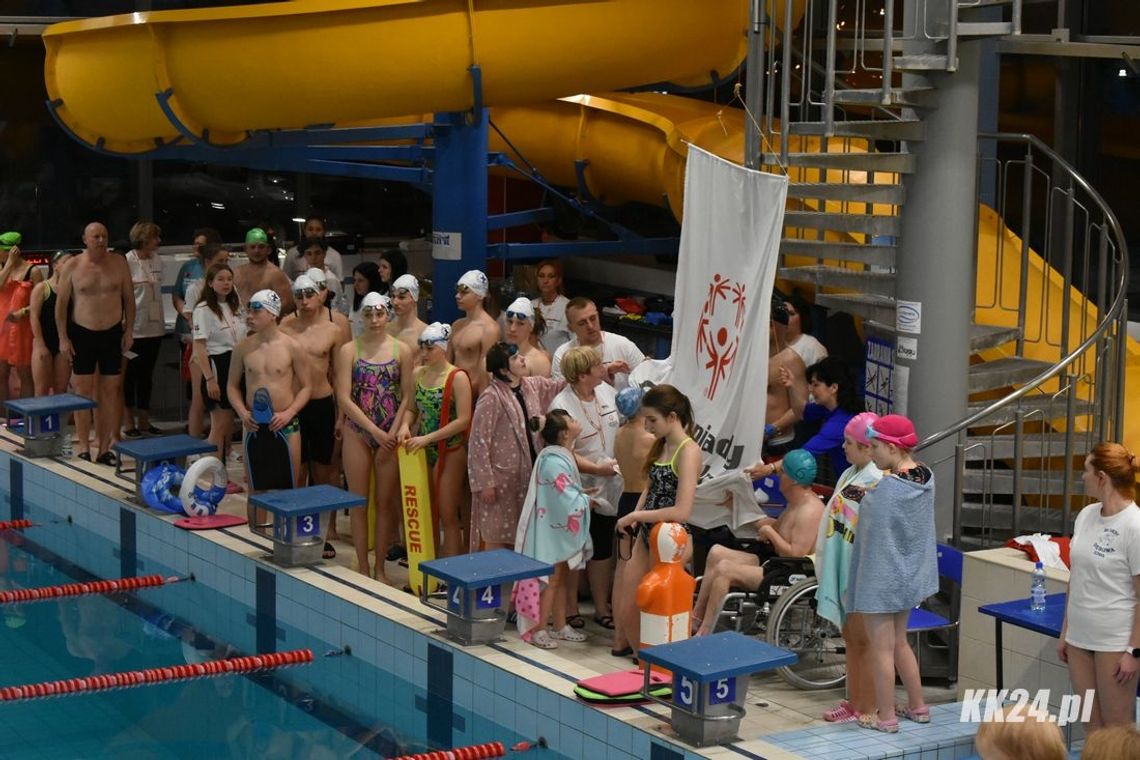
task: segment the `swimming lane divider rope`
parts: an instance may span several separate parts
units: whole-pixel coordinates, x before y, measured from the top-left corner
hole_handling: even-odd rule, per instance
[[[96,594],[102,594],[156,587],[179,582],[194,578],[173,577],[169,577],[156,574],[146,576],[68,584],[38,588],[0,591],[0,605]]]
[[[11,702],[140,686],[161,683],[167,683],[205,677],[219,676],[271,670],[286,666],[311,663],[313,659],[312,651],[307,648],[284,652],[216,660],[198,664],[173,666],[90,676],[86,678],[76,678],[18,686],[0,687],[0,702]],[[480,755],[477,757],[494,757],[494,755]]]
[[[496,758],[504,756],[506,752],[504,745],[498,741],[447,750],[441,750],[411,755],[406,755],[391,759],[393,760],[482,760],[486,758]]]

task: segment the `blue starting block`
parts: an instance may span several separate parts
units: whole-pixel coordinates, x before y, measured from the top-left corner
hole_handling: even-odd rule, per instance
[[[271,534],[255,527],[252,531],[273,540],[273,561],[283,566],[310,565],[320,561],[330,515],[338,510],[365,507],[367,498],[330,485],[319,485],[301,488],[279,490],[249,495],[249,505],[270,512],[273,518]]]
[[[735,739],[743,716],[749,678],[751,674],[794,664],[799,658],[792,652],[735,632],[724,632],[641,649],[638,656],[644,667],[643,695],[672,709],[672,727],[680,738],[698,748],[725,743]],[[654,697],[650,691],[650,669],[647,665],[656,665],[673,672],[673,687],[671,700]]]
[[[553,566],[506,549],[497,549],[418,563],[424,577],[421,587],[421,600],[428,605],[444,611],[447,615],[447,636],[462,645],[481,644],[499,640],[504,631],[511,585],[516,581],[553,574]],[[448,583],[446,606],[428,596],[429,576]]]
[[[185,471],[187,457],[197,454],[213,453],[216,447],[209,442],[183,434],[122,441],[113,444],[112,448],[119,455],[115,474],[120,477],[124,474],[122,457],[126,456],[135,460],[134,475],[135,497],[138,504],[145,504],[141,493],[140,486],[143,475],[151,468],[167,461]]]
[[[23,425],[10,425],[9,429],[23,438],[25,455],[33,457],[58,456],[62,454],[64,439],[64,418],[68,413],[92,409],[97,406],[96,401],[74,394],[67,393],[53,395],[10,400],[5,403],[7,409],[23,416]]]

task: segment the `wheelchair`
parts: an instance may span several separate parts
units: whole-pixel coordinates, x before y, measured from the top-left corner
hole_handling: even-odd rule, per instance
[[[843,686],[846,677],[845,646],[840,630],[835,624],[817,614],[815,594],[818,583],[811,557],[790,558],[774,557],[764,563],[764,579],[759,589],[752,591],[730,590],[715,614],[717,631],[732,630],[748,635],[760,635],[769,643],[794,652],[798,657],[797,663],[775,670],[790,686],[805,690],[821,690]]]

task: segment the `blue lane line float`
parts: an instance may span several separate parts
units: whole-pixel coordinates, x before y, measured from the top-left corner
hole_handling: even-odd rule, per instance
[[[173,514],[183,513],[183,503],[177,492],[184,482],[184,475],[183,470],[168,462],[163,462],[147,470],[141,478],[139,490],[146,505],[157,511]]]

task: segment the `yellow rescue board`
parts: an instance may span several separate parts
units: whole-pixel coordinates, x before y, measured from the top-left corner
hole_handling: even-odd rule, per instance
[[[420,562],[436,558],[436,531],[431,506],[429,471],[424,449],[410,454],[401,446],[398,450],[398,458],[401,487],[401,501],[406,548],[408,557],[409,584],[417,595],[421,592],[423,577],[418,567]],[[436,590],[437,580],[431,578],[428,593]]]

